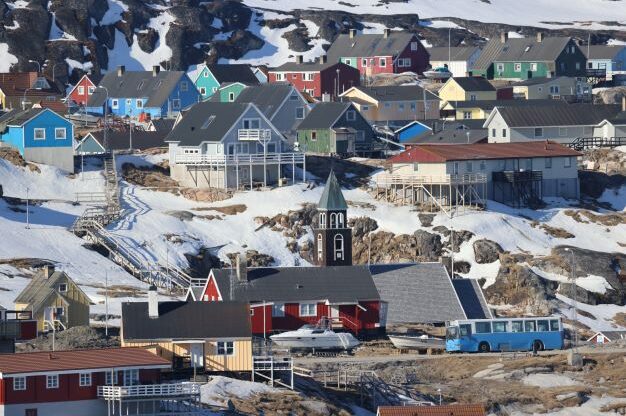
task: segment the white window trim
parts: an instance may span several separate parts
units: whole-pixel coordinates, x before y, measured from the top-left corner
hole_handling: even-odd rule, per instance
[[[317,316],[317,303],[300,303],[299,306],[299,316],[302,317],[310,317]],[[307,310],[305,314],[303,314],[302,306],[305,306],[303,305],[307,305]],[[313,305],[313,313],[310,313],[309,308],[310,305]]]
[[[283,303],[274,303],[272,306],[272,317],[284,317],[285,315],[285,304]],[[280,312],[281,313],[276,313],[276,312]]]
[[[206,87],[200,87],[199,90],[201,95],[206,95]]]
[[[68,289],[68,284],[66,283],[60,283],[59,286],[59,292],[64,293],[66,293],[67,292],[69,288]],[[65,288],[65,290],[62,289],[63,285]]]
[[[45,128],[34,128],[33,133],[33,140],[38,141],[45,141],[46,139],[46,132]],[[37,138],[37,133],[38,131],[42,131],[43,133],[43,137],[41,138]]]
[[[22,376],[23,377],[13,377],[13,391],[25,391],[26,389],[26,377]],[[20,381],[20,385],[18,389],[17,383],[18,385],[18,380]]]
[[[142,109],[143,109],[143,100],[141,99],[137,99],[136,102],[136,107]]]
[[[89,86],[88,89],[88,95],[92,95],[95,90],[95,87],[93,86]]]
[[[92,373],[88,372],[84,372],[86,373],[79,373],[79,386],[82,387],[88,387],[92,386]],[[83,378],[84,376],[85,380]]]
[[[356,121],[356,111],[352,110],[348,110],[346,113],[346,120],[349,121]]]
[[[245,129],[260,129],[261,127],[261,119],[259,118],[244,118],[242,121],[242,128]],[[254,121],[255,119],[258,123],[258,127],[255,128],[251,127],[245,127],[245,123],[247,120],[249,124],[251,124],[250,121]]]
[[[66,140],[67,138],[67,129],[65,128],[55,128],[55,140]],[[64,137],[58,137],[58,133],[59,131],[63,131],[63,133]]]
[[[78,89],[78,94],[80,95],[84,95],[85,91],[85,90],[84,86],[79,86]]]
[[[379,62],[379,66],[381,67],[385,67],[387,66],[386,63],[386,58],[380,58]]]
[[[181,100],[179,99],[173,99],[172,102],[172,109],[176,110],[181,108]]]
[[[58,389],[59,387],[59,375],[57,374],[53,374],[51,375],[47,375],[46,378],[46,389]]]
[[[216,344],[216,354],[220,356],[234,356],[235,354],[235,342],[233,341],[217,341]],[[232,343],[232,352],[228,353],[227,343]],[[224,352],[220,354],[219,352],[220,346],[221,343],[223,348],[222,348]]]
[[[118,379],[119,375],[117,370],[113,371],[106,371],[105,374],[105,385],[118,385]]]
[[[111,101],[111,105],[112,109],[119,109],[119,100],[117,99],[112,99]]]
[[[140,380],[139,374],[139,370],[137,369],[129,369],[127,370],[122,370],[123,372],[123,385],[126,386],[134,385],[132,381],[136,381],[138,384]],[[127,378],[130,382],[130,384],[127,384]],[[127,373],[128,374],[132,375],[129,377],[127,377]],[[138,375],[136,376],[138,377],[133,377],[134,374]]]
[[[540,128],[534,128],[534,137],[537,138],[543,138],[544,136],[544,132],[542,127],[538,127]],[[537,133],[537,129],[538,131],[539,129],[541,134],[538,135]]]

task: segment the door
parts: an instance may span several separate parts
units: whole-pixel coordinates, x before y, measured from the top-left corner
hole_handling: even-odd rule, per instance
[[[25,409],[25,416],[37,416],[38,414],[38,413],[37,409]]]
[[[330,317],[332,320],[336,320],[339,319],[340,316],[339,311],[339,305],[330,305]]]
[[[204,343],[195,343],[190,345],[190,359],[192,368],[204,368]]]
[[[599,334],[597,337],[597,343],[599,344],[603,344],[605,341],[605,339],[603,335]]]
[[[44,320],[49,322],[53,322],[56,308],[52,307],[46,307],[44,310]]]
[[[388,303],[383,301],[381,301],[379,307],[379,325],[382,329],[386,327],[387,314],[388,308]]]

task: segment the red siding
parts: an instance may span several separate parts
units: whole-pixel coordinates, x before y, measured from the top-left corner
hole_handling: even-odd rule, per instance
[[[391,73],[414,72],[421,75],[429,66],[429,55],[426,48],[423,45],[415,36],[411,42],[417,42],[417,50],[412,50],[410,41],[399,54],[394,62],[393,56],[389,55],[378,56],[358,57],[356,64],[362,76],[370,76],[383,73]],[[398,66],[398,59],[403,59],[410,58],[411,62],[411,66]],[[385,66],[380,65],[382,57],[385,61]],[[367,66],[363,66],[364,58],[367,62]]]
[[[206,289],[202,295],[202,299],[198,299],[198,300],[219,301],[223,300],[220,296],[218,288],[214,278],[211,275],[207,284]]]
[[[282,82],[288,82],[300,91],[313,91],[311,95],[318,98],[325,94],[337,95],[336,87],[337,73],[337,69],[339,69],[339,93],[340,93],[354,86],[360,85],[360,74],[356,69],[347,65],[338,63],[327,68],[322,71],[315,72],[312,80],[305,80],[306,75],[302,71],[306,71],[306,64],[301,71],[293,72],[285,72],[285,78]],[[279,82],[276,78],[276,72],[269,72],[269,83]]]
[[[28,340],[33,339],[37,337],[37,320],[29,320],[27,321],[22,321],[20,324],[20,340]]]
[[[272,314],[272,305],[263,306],[251,307],[251,317],[252,333],[255,334],[271,333],[273,329]]]
[[[71,100],[80,105],[86,105],[90,95],[88,93],[89,87],[94,85],[89,78],[85,76],[77,83],[75,87],[71,92],[69,96]],[[79,94],[79,86],[84,88],[83,94]]]
[[[504,88],[500,88],[496,90],[497,97],[495,97],[499,100],[504,100],[513,99],[514,96],[512,87],[508,87]]]

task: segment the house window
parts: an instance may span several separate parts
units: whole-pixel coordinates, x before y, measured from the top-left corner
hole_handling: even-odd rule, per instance
[[[525,170],[531,171],[532,169],[532,160],[531,158],[528,158],[524,159],[524,166]]]
[[[317,139],[317,133],[316,131],[312,131],[311,134],[311,141],[316,141]]]
[[[137,385],[139,384],[139,371],[136,369],[131,369],[129,370],[123,370],[123,376],[124,386],[128,386]]]
[[[572,159],[571,157],[567,157],[565,158],[564,167],[569,168],[572,166]]]
[[[386,58],[380,58],[379,62],[379,66],[382,67],[386,67]]]
[[[411,65],[411,58],[402,58],[398,59],[398,67],[410,67]]]
[[[318,260],[322,260],[323,258],[323,238],[322,234],[318,234],[317,239],[317,254]]]
[[[560,70],[562,71],[566,71],[566,69],[567,67],[565,62],[560,62]]]
[[[57,319],[58,319],[64,316],[65,314],[65,308],[63,307],[57,307],[55,310],[54,314],[54,318]]]
[[[276,73],[275,76],[276,81],[280,81],[284,80],[284,74],[282,73]]]
[[[112,99],[111,101],[111,105],[112,109],[118,109],[119,107],[119,100],[117,99]]]
[[[58,287],[59,292],[63,293],[67,292],[68,288],[66,283],[60,283]]]
[[[78,89],[78,94],[80,95],[84,95],[84,86],[79,86]]]
[[[410,110],[413,112],[417,111],[416,110],[416,103],[410,103]]]
[[[206,78],[208,78],[208,71],[205,70],[203,73],[203,76]]]
[[[454,162],[453,165],[453,173],[454,175],[458,175],[459,173],[459,164],[458,162]]]
[[[358,130],[356,133],[356,141],[357,143],[361,143],[365,141],[365,132],[361,130]]]
[[[471,119],[472,117],[472,113],[469,111],[464,111],[463,114],[463,119]]]
[[[105,384],[108,385],[117,385],[118,383],[118,375],[117,371],[106,371],[105,374]]]
[[[22,391],[26,390],[26,378],[24,377],[14,377],[13,380],[13,390],[16,391]]]
[[[411,43],[411,51],[417,51],[418,45],[417,46],[417,42],[414,41],[412,42]]]
[[[543,137],[543,128],[535,128],[534,131],[534,136],[535,138],[539,138]]]
[[[362,61],[362,67],[367,67],[367,59],[363,58]]]
[[[285,305],[282,303],[274,303],[272,306],[272,317],[284,317],[285,315]]]
[[[475,94],[471,94],[470,97],[470,101],[476,101],[477,97]]]
[[[188,86],[188,82],[186,81],[182,81],[180,85],[181,91],[183,92],[187,92],[189,87]]]
[[[337,260],[343,260],[344,258],[344,239],[342,235],[341,234],[337,234],[334,238],[334,259]]]
[[[550,157],[545,157],[544,159],[545,167],[546,169],[550,169],[552,166],[552,158]]]
[[[492,137],[494,137],[495,139],[496,135],[496,130],[494,127],[492,130]]]
[[[49,389],[57,389],[59,386],[59,378],[58,374],[53,374],[55,375],[47,375],[46,378],[46,388]]]
[[[502,129],[502,137],[505,138],[507,137],[507,131],[506,129]]]
[[[470,173],[473,172],[473,162],[469,161],[467,161],[466,164],[466,172]]]
[[[65,140],[66,138],[66,129],[64,128],[55,128],[55,139],[58,140]]]
[[[337,214],[335,213],[331,213],[330,216],[330,228],[337,228]]]
[[[404,103],[400,103],[398,106],[398,108],[399,112],[403,112],[405,108],[405,107]]]
[[[95,87],[91,86],[89,87],[88,88],[88,95],[92,95],[95,90]]]
[[[580,70],[581,68],[581,64],[580,62],[576,62],[575,67],[576,65],[576,70]]]
[[[244,119],[243,122],[243,128],[246,129],[259,129],[260,127],[260,120],[258,119]]]
[[[217,92],[218,87],[217,89],[217,87],[212,87],[212,91],[213,93]]]
[[[296,119],[304,119],[305,114],[304,107],[297,107],[296,110]]]
[[[92,374],[90,373],[80,373],[79,378],[79,385],[82,387],[91,386],[92,384]]]
[[[530,66],[530,71],[535,72],[537,71],[537,63],[531,63]]]
[[[365,105],[361,107],[361,111],[369,111],[369,106]]]
[[[346,120],[349,121],[355,121],[356,119],[356,112],[353,110],[349,110],[346,114]]]
[[[230,102],[234,102],[235,100],[235,93],[233,92],[229,92],[228,95],[228,101]]]
[[[515,63],[514,66],[514,71],[517,72],[521,72],[521,63]]]
[[[181,105],[181,100],[179,99],[173,99],[172,102],[172,107],[175,111],[176,110],[180,109]]]
[[[418,162],[414,162],[413,165],[413,170],[414,172],[418,172],[419,170],[419,164]]]
[[[205,94],[206,96],[206,87],[200,87],[199,92],[200,90],[200,94],[204,96]]]
[[[560,89],[558,85],[552,85],[554,86],[550,86],[550,93],[553,94],[559,94]]]
[[[305,76],[306,74],[306,79],[304,80],[309,81],[313,81],[314,79],[315,74],[313,73],[306,73]]]
[[[317,316],[317,304],[315,303],[303,303],[299,305],[299,315],[302,317],[313,316]]]
[[[504,71],[504,65],[503,63],[499,63],[496,65],[496,69],[501,76]]]
[[[480,163],[480,169],[481,171],[485,171],[486,169],[486,162],[485,160],[481,160]]]
[[[567,127],[559,127],[559,136],[562,137],[566,137],[568,133],[568,131]]]
[[[345,62],[343,62],[347,65],[351,66],[351,59],[345,59]]]
[[[34,140],[45,140],[45,129],[43,128],[35,128],[34,131]]]
[[[234,342],[232,341],[218,341],[217,344],[217,354],[220,355],[226,356],[230,356],[234,355]]]

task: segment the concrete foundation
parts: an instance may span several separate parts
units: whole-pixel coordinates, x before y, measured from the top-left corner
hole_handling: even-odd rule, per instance
[[[24,159],[31,162],[45,164],[57,167],[67,172],[74,173],[74,151],[72,147],[42,147],[40,148],[28,148],[24,150]]]

